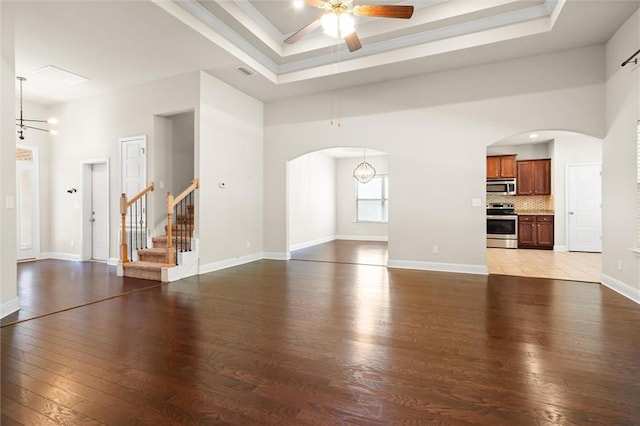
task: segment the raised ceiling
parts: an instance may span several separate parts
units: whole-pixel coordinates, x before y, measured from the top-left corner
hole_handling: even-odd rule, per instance
[[[363,48],[351,54],[341,41],[324,35],[320,29],[292,45],[283,44],[284,38],[321,15],[321,10],[308,6],[296,10],[292,1],[254,0],[168,0],[109,2],[81,0],[77,1],[16,2],[12,4],[16,11],[16,73],[28,77],[24,97],[47,104],[61,102],[197,70],[203,70],[259,99],[266,100],[339,89],[344,87],[561,50],[604,43],[638,7],[638,0],[609,1],[553,0],[472,0],[361,1],[367,4],[414,4],[415,12],[410,20],[356,17],[356,26]],[[59,87],[30,73],[49,64],[89,78],[88,82],[69,87]],[[235,69],[241,66],[254,70],[256,75],[248,77]]]

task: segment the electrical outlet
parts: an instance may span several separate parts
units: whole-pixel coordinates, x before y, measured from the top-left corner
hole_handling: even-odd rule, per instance
[[[480,198],[472,198],[472,207],[480,207],[482,206],[482,202]]]
[[[623,263],[621,259],[619,259],[618,262],[618,270],[621,270],[619,271],[623,270]]]
[[[438,254],[439,252],[439,246],[435,245],[433,246],[432,247],[432,253],[434,254]]]
[[[72,239],[70,242],[70,247],[73,248],[74,246],[74,242]]]
[[[251,244],[248,240],[246,243],[246,247],[247,249],[250,248]]]

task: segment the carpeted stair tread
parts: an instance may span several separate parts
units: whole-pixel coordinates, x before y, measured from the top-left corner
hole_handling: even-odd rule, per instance
[[[154,262],[164,264],[166,261],[167,252],[166,248],[149,248],[145,249],[138,249],[138,257],[141,261],[150,262]]]
[[[133,278],[144,279],[159,281],[161,280],[161,271],[163,264],[155,262],[140,261],[136,261],[123,264],[124,276]]]

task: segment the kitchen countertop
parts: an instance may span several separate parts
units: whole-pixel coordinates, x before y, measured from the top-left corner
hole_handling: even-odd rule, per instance
[[[554,211],[552,210],[518,210],[515,212],[519,215],[554,215]]]

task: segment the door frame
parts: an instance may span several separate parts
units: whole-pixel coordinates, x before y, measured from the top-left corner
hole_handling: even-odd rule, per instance
[[[33,163],[35,164],[34,171],[35,190],[34,203],[35,216],[34,233],[34,243],[33,241],[34,259],[40,259],[40,184],[39,180],[40,176],[39,169],[40,169],[39,160],[39,150],[36,146],[21,144],[16,144],[16,149],[28,149],[32,151],[33,155]],[[16,207],[19,206],[18,200],[16,199]],[[18,197],[17,186],[16,187],[16,198]],[[18,248],[16,244],[16,253],[17,255]],[[19,161],[15,158],[16,163]]]
[[[600,184],[601,188],[600,199],[601,218],[600,216],[601,245],[600,247],[602,251],[602,162],[586,162],[582,163],[567,163],[565,166],[565,192],[564,196],[565,200],[565,212],[564,216],[565,224],[565,251],[570,252],[570,228],[569,224],[570,220],[569,215],[570,208],[569,203],[569,189],[570,185],[569,176],[569,171],[570,167],[583,166],[596,166],[600,167]]]
[[[92,259],[92,229],[90,220],[92,207],[92,167],[96,164],[105,164],[107,169],[107,221],[107,248],[108,256],[110,255],[111,236],[110,231],[111,212],[110,211],[111,206],[110,181],[111,176],[110,171],[110,162],[108,157],[103,158],[91,159],[82,161],[82,179],[81,192],[82,196],[81,217],[81,261],[87,261]],[[108,257],[108,262],[110,265],[112,259]]]

